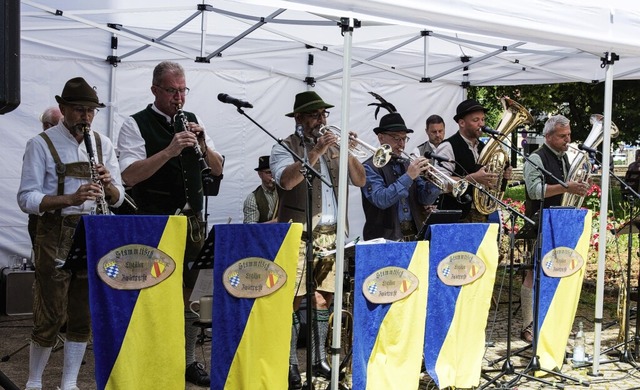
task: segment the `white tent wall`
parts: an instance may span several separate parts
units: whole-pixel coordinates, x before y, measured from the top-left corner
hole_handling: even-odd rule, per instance
[[[292,110],[295,94],[308,88],[301,80],[254,69],[236,70],[220,69],[214,64],[195,63],[189,60],[178,60],[185,69],[191,93],[187,96],[185,109],[197,113],[202,119],[217,148],[227,158],[220,193],[217,197],[209,197],[209,224],[242,222],[242,206],[245,196],[259,184],[259,178],[254,170],[259,156],[269,154],[275,141],[236,111],[234,106],[221,103],[215,98],[219,92],[252,102],[254,109],[245,109],[246,113],[278,138],[284,138],[293,132],[294,121],[284,115]],[[118,130],[125,118],[152,102],[153,97],[150,91],[151,77],[156,61],[123,62],[115,70],[115,95],[109,98],[109,85],[111,66],[103,61],[77,60],[55,57],[52,52],[47,55],[23,54],[21,66],[22,76],[22,102],[16,110],[0,117],[0,128],[5,130],[5,139],[0,146],[0,158],[5,168],[0,175],[0,196],[7,201],[0,203],[2,234],[0,238],[0,266],[6,266],[12,253],[29,257],[30,245],[26,228],[26,216],[17,206],[16,198],[20,177],[22,156],[27,140],[40,132],[39,114],[47,107],[56,104],[54,96],[60,94],[66,80],[76,76],[83,76],[92,86],[96,86],[99,98],[109,106],[100,110],[91,128],[107,135],[109,126],[109,110],[114,110],[113,139],[117,139]],[[462,98],[462,88],[446,84],[424,84],[408,81],[353,78],[351,84],[350,129],[358,133],[361,138],[372,145],[379,145],[373,130],[384,111],[375,120],[373,114],[375,109],[366,105],[376,101],[367,91],[375,91],[396,105],[410,127],[416,131],[407,147],[409,151],[425,140],[424,121],[431,113],[439,113],[444,116],[450,129],[454,129],[453,117],[455,106]],[[340,100],[342,85],[340,79],[317,83],[314,89],[328,102],[337,106],[331,110],[330,123],[339,126],[341,113]],[[360,235],[364,221],[359,188],[351,187],[349,203],[350,239]],[[302,75],[306,70],[306,54],[302,53],[298,67]]]

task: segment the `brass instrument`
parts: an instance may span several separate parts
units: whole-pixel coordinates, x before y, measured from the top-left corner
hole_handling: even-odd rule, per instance
[[[198,142],[193,146],[193,147],[197,157],[203,179],[209,175],[211,171],[211,169],[208,164],[204,157],[203,153]],[[190,128],[188,126],[188,121],[180,104],[178,104],[176,113],[173,119],[175,124],[180,124],[179,126],[182,128],[177,131],[186,131]]]
[[[427,161],[427,169],[420,175],[430,181],[440,189],[444,193],[450,193],[457,198],[461,195],[464,194],[468,187],[468,182],[464,179],[456,180],[439,170]],[[410,162],[418,158],[413,154],[407,154],[403,151],[404,158]]]
[[[585,182],[589,179],[592,167],[588,152],[579,150],[577,155],[573,158],[565,181]],[[595,149],[602,143],[604,134],[603,127],[603,116],[599,114],[593,114],[590,118],[590,123],[592,124],[592,128],[589,134],[583,143],[584,146]],[[564,193],[562,199],[561,206],[580,208],[585,197],[576,194]],[[617,126],[611,121],[611,138],[617,137],[619,133]]]
[[[350,137],[349,139],[359,144],[353,147],[349,146],[349,151],[354,157],[362,159],[372,155],[373,159],[372,162],[375,167],[380,168],[386,165],[391,160],[392,154],[392,149],[390,145],[384,144],[377,148],[376,148],[357,138]],[[319,137],[323,135],[328,131],[333,133],[337,138],[337,142],[340,143],[341,129],[336,126],[330,125],[323,125],[317,130],[315,135]]]
[[[504,194],[501,190],[501,184],[504,174],[504,170],[509,160],[508,154],[504,151],[500,142],[506,140],[514,129],[523,124],[528,124],[533,123],[533,119],[531,115],[522,105],[507,97],[502,97],[501,101],[504,111],[501,119],[496,129],[500,134],[498,137],[500,141],[491,138],[480,153],[477,164],[483,166],[488,173],[493,173],[497,175],[496,187],[485,189],[489,192],[496,198],[501,200]],[[473,199],[476,210],[482,214],[486,215],[490,214],[496,210],[498,205],[492,198],[485,194],[477,188],[473,189]]]
[[[90,173],[92,182],[100,185],[100,194],[97,195],[95,200],[96,204],[95,209],[92,209],[92,214],[103,215],[111,214],[109,207],[104,194],[104,187],[100,179],[97,170],[97,164],[95,154],[91,140],[91,130],[89,124],[82,124],[81,127],[84,141],[89,159],[90,169]]]

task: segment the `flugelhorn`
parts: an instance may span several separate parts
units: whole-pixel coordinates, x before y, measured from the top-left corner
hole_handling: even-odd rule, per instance
[[[355,142],[357,145],[349,148],[349,152],[356,158],[363,159],[372,155],[373,159],[372,162],[375,167],[380,168],[386,165],[392,159],[392,149],[390,145],[384,144],[377,148],[374,147],[363,141],[358,138],[350,137],[350,140]],[[341,129],[336,126],[330,125],[323,125],[316,131],[316,135],[319,137],[323,135],[328,131],[334,134],[337,138],[337,143],[340,144]]]
[[[457,181],[439,170],[427,161],[427,169],[420,175],[430,181],[440,189],[444,193],[450,193],[457,198],[461,195],[464,194],[468,187],[468,182],[463,179]],[[413,154],[408,154],[403,151],[403,158],[410,162],[418,158]]]

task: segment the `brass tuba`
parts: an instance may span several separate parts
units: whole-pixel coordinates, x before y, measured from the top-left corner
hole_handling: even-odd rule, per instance
[[[586,182],[591,174],[592,166],[588,153],[584,151],[580,150],[577,155],[573,158],[565,181]],[[604,134],[603,127],[603,116],[600,114],[593,114],[590,118],[590,123],[592,124],[592,128],[589,134],[583,143],[584,146],[595,149],[602,143]],[[585,197],[575,194],[565,193],[563,194],[561,206],[580,208]],[[617,126],[611,121],[611,138],[617,137],[619,132]]]
[[[504,192],[500,190],[505,167],[509,160],[507,152],[504,151],[500,142],[493,138],[491,138],[480,153],[477,164],[485,167],[486,171],[497,175],[496,188],[492,188],[486,189],[498,199],[502,199]],[[504,97],[500,100],[505,111],[495,131],[500,132],[499,139],[504,142],[514,130],[522,124],[529,124],[533,122],[532,115],[521,105],[508,97]],[[478,189],[474,187],[473,194],[474,205],[477,211],[485,215],[492,213],[497,209],[497,203]]]

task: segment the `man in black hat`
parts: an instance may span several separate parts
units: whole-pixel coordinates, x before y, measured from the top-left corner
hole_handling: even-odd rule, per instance
[[[327,103],[314,91],[306,91],[296,95],[293,112],[285,115],[295,119],[296,131],[283,141],[300,157],[305,156],[305,148],[311,166],[332,184],[331,188],[316,178],[311,182],[312,200],[312,224],[310,229],[306,225],[306,202],[308,189],[305,178],[301,173],[302,165],[282,146],[278,144],[274,145],[270,159],[270,166],[277,184],[280,203],[278,211],[278,222],[299,222],[305,225],[305,238],[310,230],[313,242],[314,252],[335,248],[337,221],[337,187],[339,171],[339,151],[336,135],[329,131],[319,135],[318,131],[326,122],[329,112],[325,109],[334,107]],[[316,326],[312,327],[315,335],[312,339],[313,369],[315,375],[330,377],[330,370],[325,355],[324,344],[328,331],[329,308],[331,304],[335,287],[335,256],[329,256],[321,258],[315,257],[316,264],[313,269],[315,282],[315,300],[312,305]],[[296,352],[297,339],[300,326],[294,314],[291,348],[289,382],[290,388],[301,388],[301,383]],[[295,287],[294,311],[298,309],[302,299],[306,292],[305,277],[306,246],[304,240],[301,244]],[[349,182],[353,185],[361,187],[365,184],[365,173],[362,165],[354,156],[348,155],[348,168]],[[356,133],[350,133],[350,137],[356,137]]]
[[[243,204],[244,223],[271,223],[276,222],[275,214],[278,204],[278,196],[274,179],[273,178],[269,163],[269,156],[261,156],[256,170],[261,180],[261,185],[257,187],[254,191],[247,196]]]
[[[119,206],[125,197],[114,147],[108,138],[89,129],[98,108],[105,107],[99,100],[95,90],[80,76],[67,81],[60,96],[55,96],[63,117],[53,126],[28,141],[24,156],[21,180],[17,198],[20,208],[26,213],[37,216],[34,249],[35,278],[33,300],[34,327],[31,335],[29,373],[26,389],[42,389],[42,375],[61,327],[66,321],[66,340],[64,344],[64,363],[60,388],[64,390],[77,389],[77,378],[89,338],[91,326],[86,271],[71,271],[58,268],[59,262],[64,261],[69,251],[76,225],[82,215],[95,213],[97,199],[102,198],[110,205]],[[93,156],[96,179],[92,175],[91,160],[84,142],[85,131],[89,133],[93,148],[97,156]]]
[[[415,156],[409,161],[401,157],[405,146],[409,139],[407,133],[413,133],[412,129],[407,128],[404,121],[399,113],[391,113],[382,117],[379,126],[374,129],[380,143],[390,145],[394,156],[384,167],[376,167],[373,163],[373,156],[364,162],[367,182],[361,190],[363,207],[366,219],[363,231],[363,238],[367,240],[378,238],[384,238],[390,240],[414,241],[426,220],[429,214],[430,206],[437,198],[440,193],[439,189],[420,175],[428,169],[427,159],[422,156]]]
[[[217,152],[200,119],[194,113],[183,111],[184,119],[176,115],[184,107],[188,91],[184,70],[180,64],[164,60],[154,68],[151,90],[155,98],[153,103],[125,120],[119,133],[118,144],[123,180],[131,189],[131,194],[138,208],[138,214],[149,215],[171,215],[178,214],[188,216],[187,239],[184,258],[185,264],[183,272],[183,290],[185,305],[186,380],[199,386],[210,386],[210,379],[202,364],[196,361],[195,351],[199,327],[192,325],[199,318],[188,309],[191,292],[196,282],[199,270],[190,268],[185,265],[196,259],[204,243],[206,228],[202,212],[204,207],[202,167],[199,156],[206,162],[214,176],[221,176],[223,168],[223,156]]]
[[[468,182],[482,185],[486,188],[493,188],[504,183],[496,183],[498,176],[494,173],[489,172],[483,167],[477,164],[478,158],[484,146],[480,139],[485,121],[485,114],[486,110],[480,103],[473,99],[467,99],[458,105],[454,119],[458,123],[459,131],[441,143],[437,149],[436,154],[455,162],[445,162],[441,163],[447,173],[461,178],[465,178]],[[476,211],[472,206],[472,192],[474,187],[470,185],[466,193],[456,198],[450,195],[446,195],[442,197],[440,208],[444,210],[462,210],[461,220],[468,222],[487,222],[487,216]],[[509,180],[511,172],[511,167],[505,167],[504,179]]]

